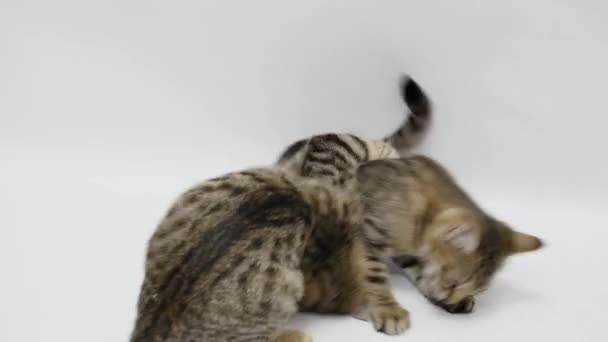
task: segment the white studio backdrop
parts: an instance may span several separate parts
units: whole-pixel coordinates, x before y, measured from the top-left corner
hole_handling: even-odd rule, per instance
[[[160,1],[126,0],[84,1],[0,0],[0,233],[0,341],[126,341],[132,328],[147,239],[172,200],[183,190],[201,180],[235,169],[270,164],[289,142],[316,133],[335,131],[380,137],[396,128],[406,112],[397,92],[397,81],[401,73],[410,73],[435,103],[435,124],[421,151],[442,162],[485,209],[520,229],[546,238],[546,250],[511,261],[479,302],[475,314],[451,317],[428,304],[401,278],[394,279],[397,296],[412,315],[412,327],[404,336],[392,339],[374,332],[371,325],[345,317],[299,315],[292,324],[306,330],[318,341],[446,341],[525,340],[548,341],[607,341],[604,310],[608,303],[607,238],[608,98],[605,94],[608,75],[608,2],[584,0],[438,1],[320,1]]]

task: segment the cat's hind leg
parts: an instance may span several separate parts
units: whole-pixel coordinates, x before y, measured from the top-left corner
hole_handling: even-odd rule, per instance
[[[281,332],[274,338],[273,342],[312,342],[313,340],[310,336],[300,331],[294,330],[285,330]]]

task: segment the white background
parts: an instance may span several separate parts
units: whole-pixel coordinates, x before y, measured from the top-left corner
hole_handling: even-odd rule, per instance
[[[398,125],[406,112],[397,93],[397,79],[404,71],[414,76],[435,103],[437,121],[422,150],[445,164],[485,209],[522,230],[544,237],[548,247],[541,252],[512,260],[487,293],[480,298],[474,315],[452,317],[427,304],[403,279],[394,279],[395,292],[412,314],[412,328],[402,337],[392,339],[374,332],[369,324],[344,317],[297,316],[295,322],[320,341],[447,341],[607,341],[605,308],[608,304],[607,146],[608,2],[599,0],[393,1],[229,1],[82,0],[26,1],[0,0],[0,341],[126,341],[131,330],[142,273],[145,243],[163,213],[179,192],[200,180],[232,170],[271,163],[282,148],[295,139],[327,131],[348,131],[380,138]]]

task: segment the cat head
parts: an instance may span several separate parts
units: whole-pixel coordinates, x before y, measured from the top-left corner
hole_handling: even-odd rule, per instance
[[[516,231],[496,219],[461,208],[451,208],[443,211],[437,215],[427,227],[428,235],[422,243],[422,247],[418,257],[420,277],[417,284],[421,291],[434,302],[446,305],[455,305],[467,297],[481,292],[487,288],[493,277],[509,256],[536,250],[542,246],[541,240],[531,235]]]
[[[412,257],[404,259],[404,255],[414,256],[417,273],[415,281],[418,287],[430,300],[439,304],[453,305],[486,289],[491,280],[509,256],[535,250],[542,246],[541,239],[515,230],[483,212],[438,163],[426,157],[416,156],[410,158],[378,160],[365,163],[358,169],[357,180],[365,206],[366,215],[371,215],[387,232],[387,252],[400,267],[404,268],[413,267]]]

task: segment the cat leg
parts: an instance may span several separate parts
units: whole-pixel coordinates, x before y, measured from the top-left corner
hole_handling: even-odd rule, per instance
[[[298,330],[286,329],[283,330],[279,329],[275,336],[270,340],[273,342],[313,342],[312,338],[306,334]],[[283,318],[283,327],[286,322],[285,318],[287,317],[291,318],[298,308],[296,306],[292,312],[286,312],[286,314]],[[295,296],[298,300],[302,298],[303,293],[303,289],[301,289],[299,294]]]
[[[284,330],[278,334],[278,336],[273,339],[273,342],[312,342],[313,340],[310,336],[300,331],[294,330]]]
[[[354,268],[358,271],[359,281],[364,290],[365,295],[365,304],[368,311],[367,315],[377,331],[383,332],[389,335],[397,335],[403,333],[409,326],[409,314],[395,299],[390,288],[388,270],[386,265],[362,240],[362,238],[358,238],[353,241],[354,242],[352,259]],[[364,318],[365,312],[363,308],[355,309],[360,318]]]

